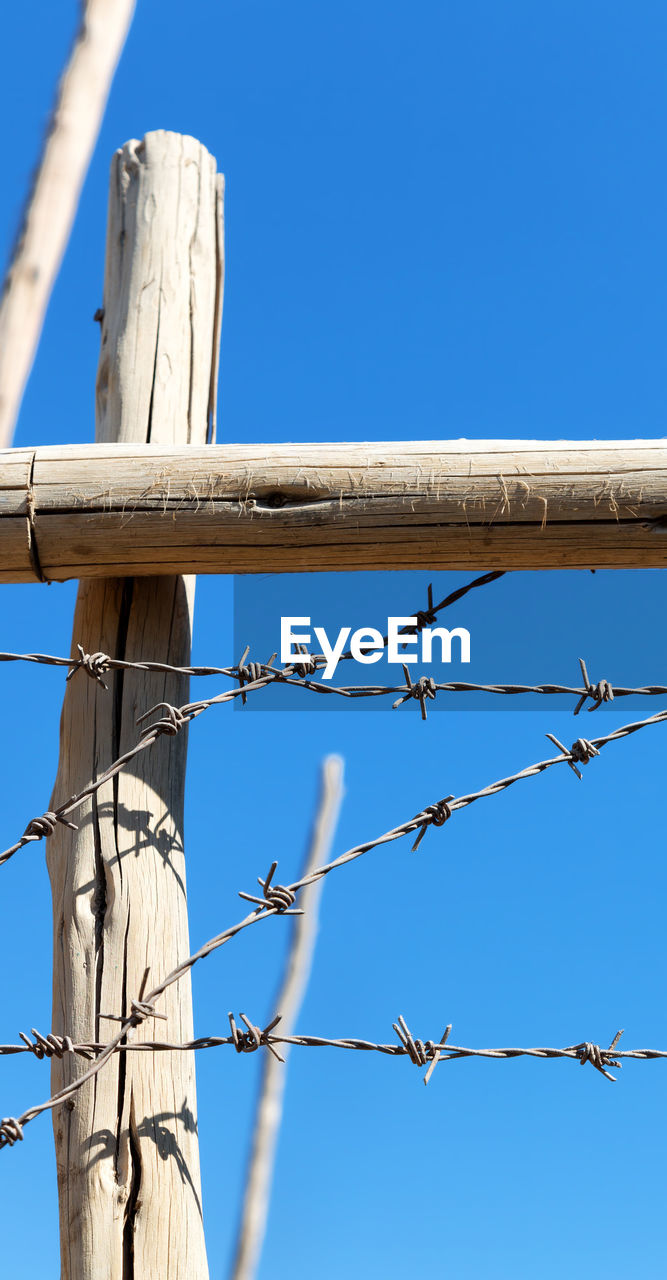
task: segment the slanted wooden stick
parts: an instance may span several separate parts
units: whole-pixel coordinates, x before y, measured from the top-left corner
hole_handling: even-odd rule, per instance
[[[253,1280],[259,1264],[269,1208],[270,1192],[277,1144],[282,1116],[287,1067],[267,1052],[263,1057],[261,1084],[256,1113],[254,1134],[231,1280]],[[275,1005],[276,1013],[280,1013],[279,1034],[287,1037],[292,1034],[307,987],[312,965],[318,925],[319,902],[324,882],[320,881],[303,889],[298,900],[305,913],[295,918],[293,933],[280,990]],[[343,794],[343,760],[333,754],[323,761],[320,799],[302,875],[307,876],[327,859],[334,835]],[[291,1046],[282,1044],[279,1049],[286,1063]]]
[[[84,0],[79,29],[59,87],[36,175],[24,212],[21,227],[9,266],[0,303],[0,447],[10,445],[24,390],[36,351],[53,285],[68,241],[81,190],[102,121],[113,77],[133,16],[136,0]]]

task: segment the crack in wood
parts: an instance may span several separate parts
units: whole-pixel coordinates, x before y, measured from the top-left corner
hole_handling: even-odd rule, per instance
[[[36,516],[36,502],[34,484],[34,472],[36,455],[33,450],[30,466],[30,471],[26,496],[27,502],[27,524],[28,552],[33,570],[38,581],[47,583],[48,579],[43,574],[37,543],[35,524]]]

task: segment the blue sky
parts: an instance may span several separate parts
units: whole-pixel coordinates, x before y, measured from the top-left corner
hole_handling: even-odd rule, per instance
[[[194,134],[212,150],[226,175],[227,268],[220,392],[219,441],[522,437],[587,439],[665,436],[667,352],[667,171],[664,164],[666,11],[662,4],[396,3],[178,3],[139,0],[21,414],[17,444],[92,440],[108,170],[113,149],[155,127]],[[370,854],[326,883],[314,974],[298,1027],[314,1034],[388,1039],[399,1011],[418,1035],[434,1038],[450,1020],[456,1042],[478,1046],[608,1042],[622,1025],[628,1047],[665,1047],[664,726],[609,747],[579,782],[562,767],[459,814],[411,854],[406,840]],[[573,1264],[608,1280],[664,1269],[665,1064],[627,1064],[615,1086],[570,1062],[459,1062],[439,1067],[427,1091],[407,1061],[307,1050],[293,1053],[262,1280],[307,1274],[400,1277],[417,1267],[467,1280],[554,1279]],[[582,724],[544,700],[532,710],[442,711],[422,724],[415,708],[347,713],[211,710],[191,728],[186,832],[192,945],[238,918],[237,896],[276,856],[287,879],[297,874],[311,814],[320,757],[332,749],[345,756],[347,792],[335,852],[396,824],[444,794],[470,791],[548,754],[547,730],[567,742],[636,717],[620,700]],[[486,644],[500,632],[518,637],[512,670],[489,653],[488,678],[533,679],[575,681],[581,652],[594,678],[666,684],[664,575],[651,573],[514,575],[480,592],[455,616]],[[4,13],[0,101],[6,122],[0,252],[7,256],[62,64],[77,20],[77,4],[36,2]],[[227,1272],[259,1065],[222,1050],[198,1056],[198,1086],[205,1215],[212,1276]],[[56,764],[62,673],[15,666],[0,669],[5,731],[2,848],[47,804]],[[43,845],[28,848],[4,869],[2,1042],[50,1021],[50,903]],[[7,1271],[30,1279],[57,1272],[57,1214],[50,1120],[39,1118],[0,1163]],[[193,974],[197,1034],[223,1032],[228,1007],[270,1017],[288,921],[245,934]],[[76,585],[3,588],[0,649],[68,652]],[[230,581],[198,580],[194,661],[224,663],[236,659]],[[48,1093],[48,1068],[34,1061],[1,1062],[0,1115],[15,1114]],[[402,575],[398,608],[421,603],[425,575]],[[224,806],[228,830],[212,840],[204,831],[212,795]],[[385,623],[388,596],[366,580],[368,595]],[[462,575],[435,574],[435,592],[442,597]]]

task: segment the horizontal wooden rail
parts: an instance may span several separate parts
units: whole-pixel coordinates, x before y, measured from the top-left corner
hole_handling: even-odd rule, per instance
[[[0,451],[0,582],[17,582],[125,575],[385,569],[463,569],[634,568],[667,566],[667,441],[571,442],[457,440],[440,442],[235,445],[176,448],[146,445],[88,445]]]

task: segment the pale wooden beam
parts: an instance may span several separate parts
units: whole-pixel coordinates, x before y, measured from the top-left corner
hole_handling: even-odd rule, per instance
[[[210,427],[220,313],[221,191],[214,160],[196,140],[158,131],[123,147],[112,163],[102,343],[97,382],[97,437],[164,444],[206,441]],[[47,848],[54,910],[54,1031],[104,1042],[118,1025],[102,1015],[128,1015],[132,999],[141,998],[145,973],[149,988],[189,952],[183,826],[186,738],[182,732],[148,751],[79,810],[77,831],[58,828]],[[120,1055],[65,1106],[53,1112],[58,1172],[62,1280],[205,1280],[208,1275],[202,1218],[193,1055]],[[172,576],[93,578],[80,586],[74,622],[74,641],[136,660],[148,649],[171,664],[189,664],[194,581]],[[94,681],[73,680],[68,686],[61,722],[61,749],[54,804],[83,787],[137,738],[137,715],[164,699],[178,705],[188,698],[187,679],[131,672],[106,675],[107,691]],[[133,1035],[153,1039],[158,1026],[179,1042],[192,1035],[191,984],[185,979],[171,988],[159,1010],[169,1015],[167,1023],[144,1022]],[[53,1061],[53,1089],[59,1089],[86,1068],[86,1062],[68,1055]],[[106,449],[100,443],[88,450],[92,458]],[[127,574],[132,567],[118,564],[115,572]]]
[[[58,89],[43,148],[5,280],[0,301],[0,446],[11,443],[17,414],[39,340],[47,307],[74,219],[81,189],[102,121],[113,78],[134,12],[135,0],[83,0],[79,29]],[[26,77],[30,76],[30,61],[26,51]]]
[[[463,441],[344,444],[264,444],[179,448],[170,444],[74,446],[0,452],[0,581],[97,577],[120,574],[268,572],[358,569],[461,569],[634,568],[667,566],[667,444],[666,440],[613,442]],[[153,420],[159,425],[161,409],[153,408]]]

